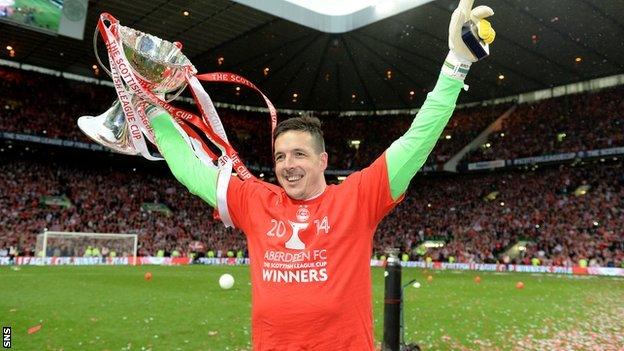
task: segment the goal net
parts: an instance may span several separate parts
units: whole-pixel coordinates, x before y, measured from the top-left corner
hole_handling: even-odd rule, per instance
[[[49,231],[45,231],[37,236],[36,249],[36,255],[39,257],[132,257],[136,258],[138,239],[137,234],[99,233],[65,232]]]

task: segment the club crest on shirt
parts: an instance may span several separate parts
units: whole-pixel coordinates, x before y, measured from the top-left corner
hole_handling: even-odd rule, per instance
[[[296,217],[298,222],[303,222],[301,223],[307,222],[310,216],[310,212],[307,207],[308,206],[303,205],[301,206],[300,206],[296,213]]]

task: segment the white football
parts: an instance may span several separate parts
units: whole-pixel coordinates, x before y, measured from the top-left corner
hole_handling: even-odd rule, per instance
[[[222,289],[229,289],[233,286],[235,281],[233,276],[229,274],[223,274],[219,279],[219,284]]]

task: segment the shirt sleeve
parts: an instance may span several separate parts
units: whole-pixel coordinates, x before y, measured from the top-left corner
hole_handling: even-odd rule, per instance
[[[369,166],[358,172],[353,173],[345,180],[344,185],[354,190],[347,190],[348,197],[355,198],[355,202],[361,210],[362,220],[366,221],[370,227],[374,229],[383,218],[399,203],[402,198],[393,199],[390,192],[386,159],[386,154],[384,153]]]
[[[246,181],[242,181],[235,177],[231,177],[228,187],[227,198],[228,210],[233,223],[235,227],[240,229],[247,235],[247,230],[251,225],[253,214],[249,210],[249,199],[259,199],[259,196],[256,194],[257,188],[255,179],[251,179]]]
[[[173,123],[175,123],[167,113],[164,112],[151,119],[151,125],[154,131],[159,150],[165,159],[170,169],[177,180],[185,186],[193,194],[198,196],[212,206],[216,208],[216,194],[218,174],[218,170],[205,164],[196,157],[194,153],[175,127]]]
[[[457,98],[463,86],[463,82],[449,77],[441,73],[434,89],[430,92],[407,132],[393,143],[386,151],[386,157],[388,176],[391,192],[393,199],[398,199],[404,194],[411,180],[427,159],[454,111]]]

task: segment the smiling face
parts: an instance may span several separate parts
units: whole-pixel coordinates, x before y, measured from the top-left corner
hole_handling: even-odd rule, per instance
[[[310,133],[305,131],[289,130],[278,135],[274,144],[274,150],[275,172],[279,183],[285,190],[288,196],[297,200],[304,200],[315,196],[323,192],[326,186],[324,172],[327,167],[328,156],[316,142]]]

